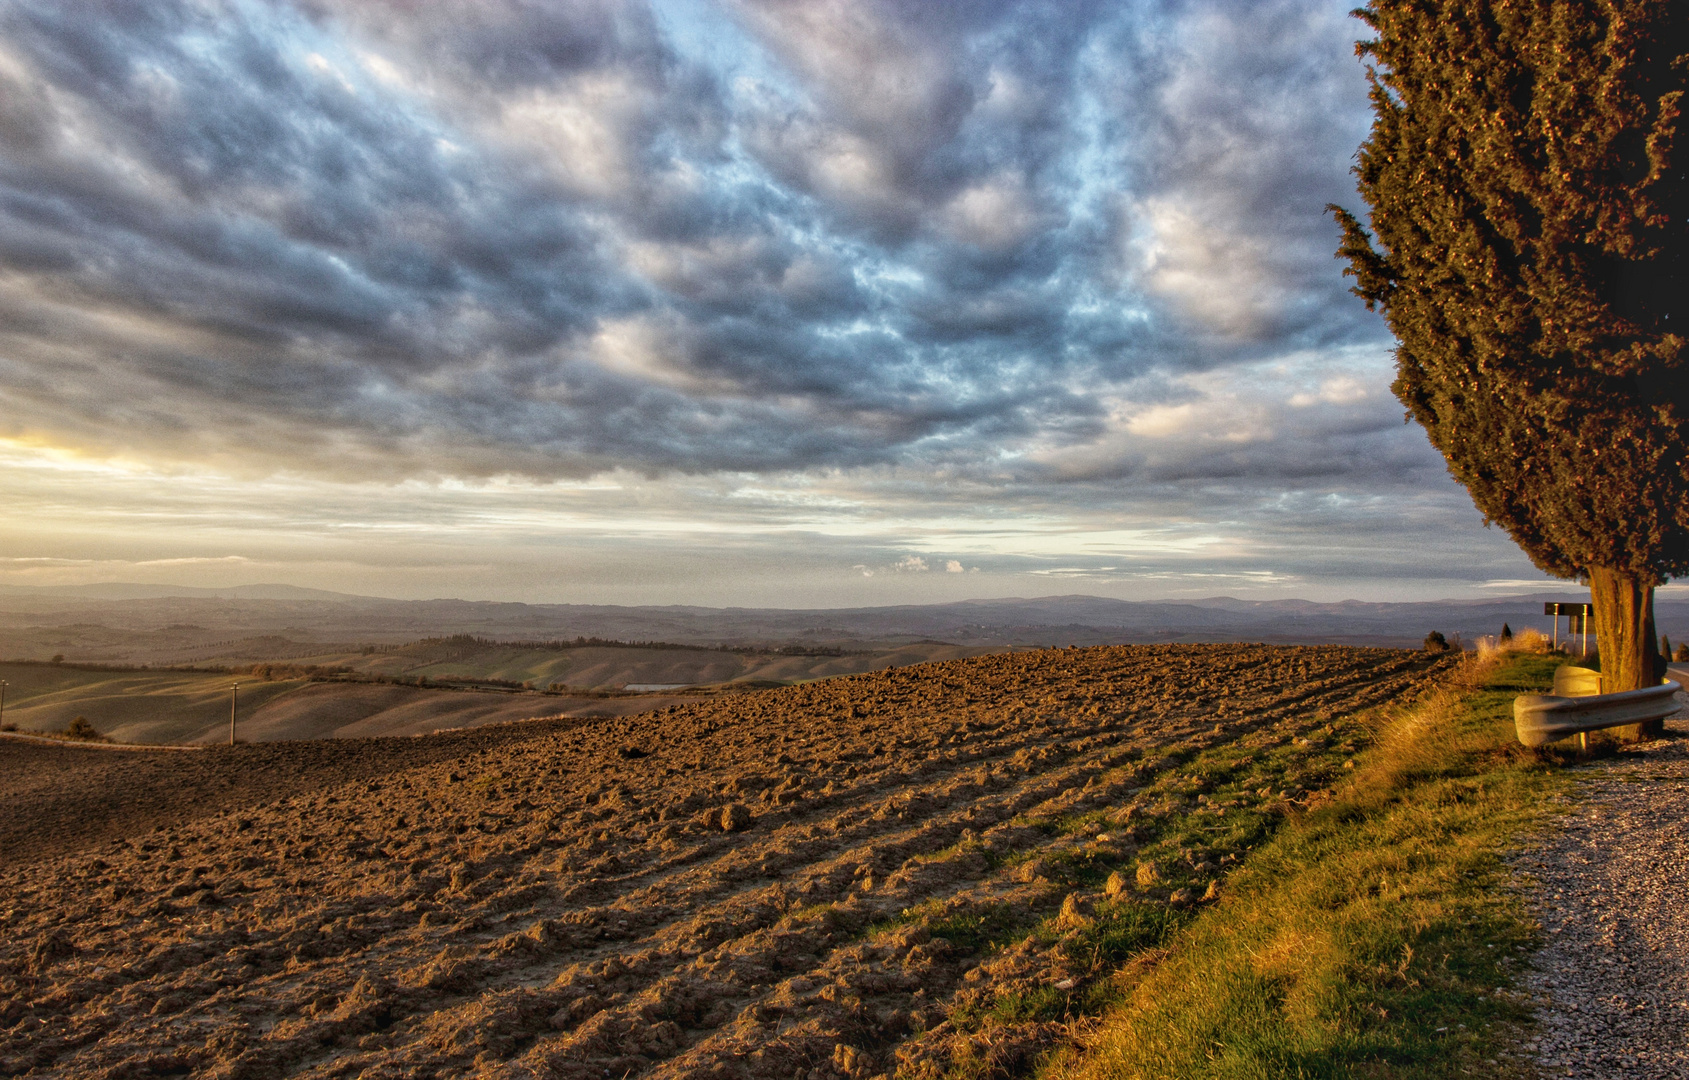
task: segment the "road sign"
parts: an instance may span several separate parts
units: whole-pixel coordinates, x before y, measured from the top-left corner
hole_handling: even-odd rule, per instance
[[[1588,655],[1588,622],[1594,611],[1592,603],[1574,603],[1544,602],[1544,614],[1555,616],[1553,643],[1558,646],[1559,617],[1568,618],[1568,631],[1569,639],[1581,631],[1583,635],[1583,654]]]

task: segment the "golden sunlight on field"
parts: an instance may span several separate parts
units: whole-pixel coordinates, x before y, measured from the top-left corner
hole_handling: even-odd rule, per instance
[[[0,1072],[15,1075],[282,1077],[561,1076],[859,1077],[930,1074],[986,1057],[1006,1067],[1064,1037],[1055,1017],[1125,965],[1153,963],[1156,947],[1190,910],[1223,891],[1226,872],[1291,806],[1318,801],[1356,747],[1359,711],[1412,698],[1454,660],[1420,653],[1328,647],[1133,646],[986,656],[702,701],[640,716],[502,726],[421,738],[244,746],[165,754],[0,744],[0,791],[10,818],[0,829]]]

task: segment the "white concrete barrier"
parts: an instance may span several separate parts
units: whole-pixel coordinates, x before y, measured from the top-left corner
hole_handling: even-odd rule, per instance
[[[1524,695],[1515,699],[1514,710],[1517,737],[1523,745],[1536,747],[1577,734],[1669,717],[1680,710],[1675,695],[1683,688],[1676,681],[1667,681],[1660,686],[1616,693],[1568,697],[1552,695]]]

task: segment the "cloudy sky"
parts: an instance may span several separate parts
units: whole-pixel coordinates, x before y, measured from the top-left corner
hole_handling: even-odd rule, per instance
[[[284,582],[386,596],[821,606],[1080,592],[1129,598],[1228,595],[1382,599],[1485,595],[1545,580],[1476,511],[1389,392],[1391,342],[1380,320],[1347,293],[1326,202],[1357,203],[1348,169],[1369,121],[1350,0],[946,0],[88,0],[0,0],[0,584]]]

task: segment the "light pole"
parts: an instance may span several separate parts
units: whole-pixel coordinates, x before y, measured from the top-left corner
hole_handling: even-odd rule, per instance
[[[238,683],[231,684],[231,702],[229,736],[229,742],[231,746],[235,745],[235,738],[238,691]]]
[[[4,708],[5,688],[9,685],[5,680],[0,680],[0,730],[3,730],[3,720]]]

